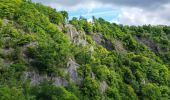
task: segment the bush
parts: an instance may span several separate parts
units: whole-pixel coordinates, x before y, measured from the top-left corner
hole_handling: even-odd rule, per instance
[[[78,100],[78,99],[75,95],[68,91],[63,87],[57,87],[47,82],[44,82],[39,85],[40,86],[33,87],[31,91],[32,91],[31,94],[34,95],[36,100]]]
[[[77,62],[77,63],[85,65],[83,64],[87,64],[90,63],[91,59],[91,55],[89,51],[85,48],[79,49],[81,48],[77,48],[80,50],[76,51],[75,58]]]
[[[0,18],[4,18],[5,17],[11,19],[15,16],[14,15],[19,8],[22,2],[22,0],[1,0],[0,5],[0,11],[1,15],[0,13]]]
[[[110,72],[108,68],[106,67],[108,66],[100,65],[99,66],[95,66],[93,70],[93,71],[98,79],[102,81],[104,80],[108,80],[107,79],[110,74]]]
[[[106,91],[106,96],[108,97],[107,100],[109,99],[110,100],[121,100],[121,98],[120,94],[117,89],[112,87],[112,88],[109,87]]]
[[[46,28],[50,23],[49,19],[44,15],[37,10],[32,3],[28,3],[26,2],[22,4],[22,5],[15,15],[15,18],[17,22],[21,25],[26,32],[38,32],[42,30],[45,30]]]
[[[39,12],[43,14],[49,18],[50,22],[55,24],[64,23],[65,19],[66,16],[65,15],[64,17],[62,12],[58,12],[54,9],[50,7],[45,6],[41,4],[38,3],[33,6],[39,11]]]
[[[142,88],[142,100],[161,100],[161,93],[159,87],[155,84],[148,83],[150,84],[143,85]]]
[[[5,85],[4,87],[4,85],[0,85],[0,100],[26,100],[23,94],[22,95],[22,90],[15,87],[9,87]]]
[[[43,43],[43,45],[41,45],[41,44],[36,47],[30,47],[29,46],[27,55],[32,59],[34,60],[31,63],[33,66],[37,68],[40,72],[55,73],[57,72],[57,68],[61,68],[66,67],[66,63],[68,60],[70,54],[69,53],[69,48],[66,48],[65,44],[63,43],[64,44],[60,44],[53,42],[49,42],[51,43]],[[45,40],[44,42],[46,42]]]
[[[91,98],[93,100],[98,100],[99,98],[99,86],[98,82],[94,79],[89,77],[86,77],[83,82],[82,89],[83,94],[89,98]]]

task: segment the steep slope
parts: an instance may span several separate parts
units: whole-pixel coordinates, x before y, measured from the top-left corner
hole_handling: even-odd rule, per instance
[[[93,16],[93,22],[89,22],[84,18],[80,17],[79,19],[74,18],[68,22],[68,13],[64,11],[59,12],[49,7],[44,6],[41,4],[35,4],[28,0],[0,0],[0,100],[102,100],[120,100],[124,99],[131,100],[166,100],[170,99],[170,71],[169,67],[170,53],[170,26],[153,26],[149,25],[139,26],[126,26],[110,23],[101,18],[97,19]]]

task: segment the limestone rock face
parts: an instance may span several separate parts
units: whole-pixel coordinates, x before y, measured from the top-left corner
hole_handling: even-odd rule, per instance
[[[67,33],[66,33],[69,37],[72,43],[79,45],[85,46],[87,44],[85,32],[81,31],[77,31],[77,29],[72,25],[68,24],[64,27],[66,27],[66,29],[68,29]]]
[[[95,52],[94,51],[94,47],[92,46],[90,46],[89,51],[91,53]]]
[[[155,42],[152,40],[144,38],[137,38],[136,36],[136,39],[137,41],[142,43],[148,46],[148,48],[149,46],[151,50],[155,52],[162,53],[160,52],[164,52],[164,50],[160,49],[159,45]]]
[[[121,53],[126,53],[127,52],[123,46],[122,42],[118,40],[114,40],[114,47],[116,51],[116,52]]]
[[[40,84],[41,82],[47,79],[47,75],[40,75],[38,72],[34,71],[29,71],[24,73],[25,75],[25,79],[30,79],[30,85],[32,85],[32,86]]]
[[[102,44],[102,39],[103,37],[101,33],[95,33],[92,35],[92,39],[97,43],[95,44],[100,44],[98,45]]]
[[[46,80],[51,81],[53,81],[53,84],[56,86],[67,86],[68,85],[68,81],[65,79],[61,77],[50,77],[46,75],[48,74],[39,74],[38,72],[34,71],[29,71],[24,73],[25,75],[24,76],[24,80],[25,80],[29,79],[30,81],[30,85],[33,86],[38,85],[42,82]]]
[[[10,21],[6,19],[4,19],[3,22],[4,25],[7,25]]]
[[[53,84],[56,86],[68,86],[68,81],[63,78],[59,77],[55,77],[54,79],[53,77]]]
[[[106,90],[108,86],[106,82],[107,81],[103,81],[101,82],[100,83],[100,91],[102,95]]]
[[[70,59],[67,64],[67,72],[70,77],[71,81],[76,83],[79,82],[78,74],[77,71],[77,67],[78,69],[80,65],[76,63],[76,62],[71,59]]]
[[[68,80],[65,80],[67,79],[59,76],[49,76],[46,74],[41,74],[37,71],[34,69],[35,70],[31,70],[26,72],[24,72],[23,78],[24,76],[23,80],[28,80],[26,79],[30,80],[30,85],[34,86],[39,84],[45,80],[52,81],[55,86],[67,86],[68,84]],[[81,80],[78,76],[78,74],[77,69],[78,69],[80,65],[75,62],[75,61],[70,58],[67,64],[67,68],[65,68],[64,74],[67,74],[69,77],[70,81],[76,84],[79,84]]]

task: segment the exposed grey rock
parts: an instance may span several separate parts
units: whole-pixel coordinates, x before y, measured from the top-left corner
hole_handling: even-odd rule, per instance
[[[68,81],[66,79],[59,77],[54,77],[56,78],[52,78],[53,82],[54,85],[57,86],[68,86]]]
[[[142,43],[148,46],[148,48],[149,46],[151,50],[155,52],[159,52],[159,53],[163,51],[160,49],[158,44],[152,40],[151,39],[141,38],[136,37],[137,41]]]
[[[9,22],[9,20],[5,19],[3,19],[3,25],[5,25],[6,26]]]
[[[72,25],[68,24],[65,26],[68,30],[68,32],[66,33],[69,37],[72,42],[73,43],[79,45],[85,46],[87,44],[86,37],[85,33],[82,31],[77,31],[77,29]]]
[[[28,71],[30,72],[25,72],[25,78],[23,79],[27,80],[25,79],[30,79],[30,85],[34,86],[39,84],[45,80],[49,79],[47,77],[47,75],[43,74],[45,75],[40,75],[38,72],[34,71]]]
[[[94,51],[94,47],[92,46],[90,46],[89,51],[91,53],[95,52]]]
[[[78,45],[85,46],[88,44],[86,40],[86,37],[85,32],[81,31],[79,31],[79,36],[78,34],[79,39],[78,37],[78,43],[77,41]]]
[[[34,41],[35,42],[31,42],[23,46],[26,47],[33,46],[33,47],[38,45],[38,42]]]
[[[114,46],[115,50],[119,53],[126,53],[127,52],[124,48],[122,42],[118,40],[114,40]]]
[[[13,48],[9,48],[5,49],[0,49],[0,53],[1,53],[6,55],[11,53],[15,50]]]
[[[45,80],[53,81],[53,84],[57,86],[66,86],[68,85],[68,81],[64,78],[59,76],[49,76],[46,74],[39,74],[38,71],[36,71],[35,69],[30,71],[24,72],[23,80],[25,80],[29,79],[30,81],[30,85],[34,86],[39,84]],[[77,68],[79,68],[80,65],[78,64],[70,58],[67,64],[67,68],[65,69],[64,73],[69,75],[70,79],[70,81],[75,83],[78,84],[80,83],[81,79],[78,77]]]
[[[29,79],[30,81],[30,85],[34,86],[37,85],[46,80],[51,81],[53,81],[53,84],[56,86],[67,86],[68,85],[68,81],[65,79],[61,77],[50,77],[46,75],[48,74],[39,74],[38,72],[34,71],[27,71],[29,72],[25,72],[24,75],[23,80],[25,80]]]
[[[101,33],[95,33],[92,35],[92,39],[97,43],[95,44],[101,44],[102,42],[102,38],[103,38]]]
[[[145,79],[142,79],[141,83],[143,84],[147,83],[145,81]]]
[[[107,81],[103,81],[101,82],[100,83],[100,91],[102,95],[106,90],[108,86],[106,82]]]
[[[79,34],[75,27],[69,24],[67,24],[66,27],[68,30],[67,34],[70,38],[73,42],[75,37],[76,38],[78,35]]]
[[[91,73],[91,77],[94,79],[95,79],[95,75],[92,71]]]
[[[97,44],[101,45],[107,49],[109,50],[113,50],[114,48],[114,46],[111,40],[104,39],[102,35],[102,33],[94,33],[93,35],[92,33],[92,38],[95,42]]]
[[[80,65],[76,63],[76,62],[71,59],[70,59],[67,64],[67,73],[69,74],[71,81],[75,82],[75,83],[79,82],[78,74],[77,71],[77,67],[78,69]]]

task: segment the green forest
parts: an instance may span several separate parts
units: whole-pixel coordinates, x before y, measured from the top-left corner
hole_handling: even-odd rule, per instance
[[[70,20],[67,11],[57,11],[57,10],[39,3],[34,3],[29,0],[0,0],[0,100],[170,100],[170,26],[164,25],[155,25],[131,26],[107,22],[102,18],[97,18],[93,17],[92,23],[83,17],[78,18],[74,17]]]

